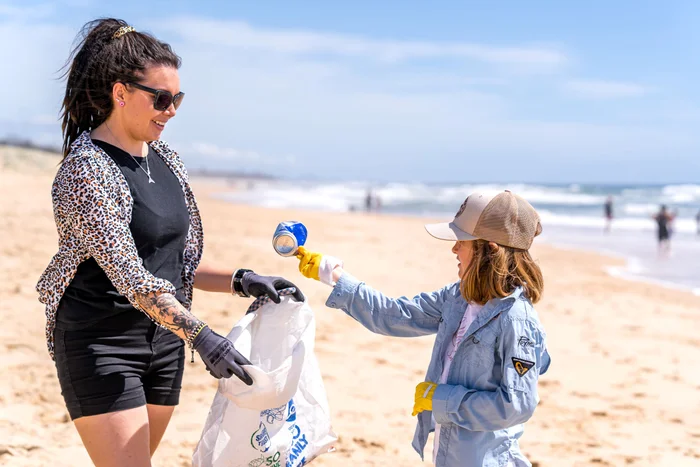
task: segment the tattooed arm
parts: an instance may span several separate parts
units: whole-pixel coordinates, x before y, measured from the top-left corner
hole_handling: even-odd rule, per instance
[[[203,322],[199,320],[190,312],[170,293],[150,293],[145,295],[137,294],[135,298],[139,307],[155,320],[190,344],[192,348],[192,362],[194,362],[194,352],[197,351],[205,364],[207,371],[216,378],[228,378],[235,375],[248,385],[253,385],[253,380],[241,366],[246,365],[252,365],[250,361],[236,350],[232,342],[227,338],[218,334],[212,330]]]
[[[139,306],[155,321],[174,333],[187,342],[191,343],[197,333],[205,323],[197,318],[189,311],[170,293],[154,293],[144,294],[136,294],[135,299]]]

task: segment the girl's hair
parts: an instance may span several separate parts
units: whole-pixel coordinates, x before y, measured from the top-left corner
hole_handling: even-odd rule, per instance
[[[523,287],[524,293],[532,303],[536,303],[540,300],[543,290],[544,283],[542,273],[539,267],[534,261],[527,250],[522,250],[500,245],[496,248],[492,248],[486,240],[475,240],[471,242],[473,250],[473,257],[461,280],[460,289],[462,296],[468,301],[477,303],[482,305],[491,299],[509,295],[519,286]]]
[[[150,66],[167,66],[179,69],[182,60],[172,50],[168,44],[160,41],[151,35],[131,29],[119,29],[130,27],[127,23],[119,19],[103,18],[86,23],[76,38],[77,43],[64,67],[67,71],[62,76],[67,78],[65,95],[62,105],[63,158],[70,152],[70,146],[83,131],[94,129],[105,121],[113,110],[112,90],[115,83],[122,82],[139,81],[143,76],[145,69]]]

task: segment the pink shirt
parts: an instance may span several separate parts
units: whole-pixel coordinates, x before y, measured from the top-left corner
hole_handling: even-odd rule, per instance
[[[458,329],[453,336],[446,350],[445,359],[445,363],[441,377],[437,384],[445,384],[453,361],[457,350],[459,346],[466,336],[467,331],[469,327],[476,318],[483,306],[473,303],[469,303],[461,321]],[[440,425],[436,423],[435,430],[433,453],[433,463],[435,463],[439,444]]]

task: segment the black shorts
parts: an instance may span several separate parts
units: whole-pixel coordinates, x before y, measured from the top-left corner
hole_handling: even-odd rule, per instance
[[[171,406],[178,405],[184,369],[185,348],[183,340],[173,333],[153,323],[145,314],[135,310],[125,312],[105,319],[87,328],[79,330],[62,330],[58,323],[55,332],[55,362],[62,393],[71,419],[129,409],[149,404]]]

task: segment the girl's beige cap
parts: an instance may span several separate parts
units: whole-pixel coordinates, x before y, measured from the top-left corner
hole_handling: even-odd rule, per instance
[[[541,233],[542,229],[539,216],[533,207],[523,198],[507,190],[502,192],[491,195],[480,193],[473,193],[467,197],[457,213],[453,221],[449,223],[429,224],[425,225],[427,232],[435,238],[452,241],[481,239],[494,242],[501,245],[524,250],[529,249],[535,237]]]

